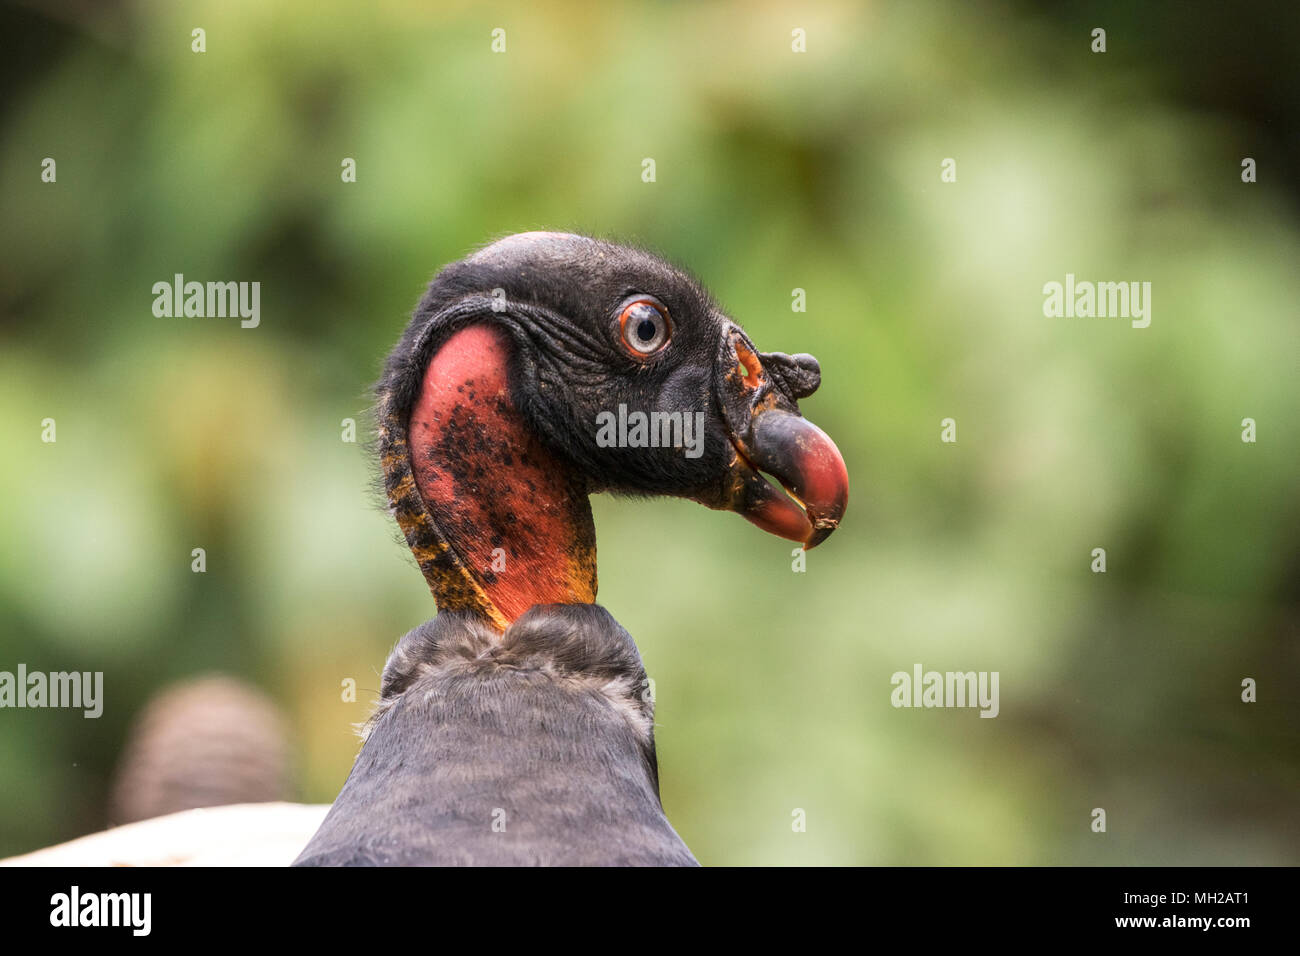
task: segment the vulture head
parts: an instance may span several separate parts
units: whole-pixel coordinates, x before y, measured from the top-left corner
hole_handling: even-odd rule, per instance
[[[715,509],[734,510],[764,530],[812,547],[827,539],[843,517],[849,489],[845,464],[832,439],[801,415],[797,402],[817,390],[821,371],[812,355],[762,352],[696,280],[647,252],[578,235],[537,232],[508,236],[443,269],[432,282],[390,357],[377,389],[378,441],[387,498],[441,610],[471,611],[502,631],[534,605],[594,603],[596,594],[595,532],[587,496],[597,492],[685,497]]]

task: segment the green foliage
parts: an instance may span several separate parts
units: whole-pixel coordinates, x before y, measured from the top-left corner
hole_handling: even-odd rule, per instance
[[[420,577],[371,493],[363,445],[340,442],[341,419],[368,423],[366,389],[433,271],[495,235],[535,228],[573,229],[642,242],[693,269],[764,349],[817,354],[825,384],[803,409],[840,444],[854,488],[844,527],[792,574],[789,546],[730,516],[679,501],[597,502],[602,600],[637,639],[656,685],[664,804],[703,863],[1297,863],[1296,434],[1300,229],[1274,184],[1241,184],[1236,127],[1178,107],[1141,71],[1087,53],[1087,43],[981,5],[515,5],[275,5],[244,1],[135,5],[130,29],[113,19],[78,26],[5,114],[0,159],[0,243],[0,668],[106,670],[104,718],[54,711],[0,712],[0,856],[102,827],[103,791],[132,714],[166,680],[213,668],[246,675],[283,701],[300,737],[304,800],[330,801],[345,777],[388,647],[434,610]],[[918,662],[939,670],[999,670],[1003,713],[891,708],[889,676]],[[174,275],[262,282],[262,323],[154,317],[150,287]],[[1153,323],[1043,317],[1041,288],[1065,275],[1153,283]],[[1239,702],[1244,676],[1260,680],[1260,703]],[[1106,807],[1110,833],[1089,833],[1091,808]],[[41,157],[58,159],[58,183],[39,182]],[[791,27],[807,28],[809,53],[790,52]],[[1089,573],[1092,548],[1107,548],[1108,573]],[[1241,418],[1259,422],[1258,444],[1240,442]],[[191,548],[207,548],[208,572],[190,572]],[[958,182],[940,183],[942,158],[957,159]],[[958,420],[958,443],[938,441],[946,416]],[[207,29],[207,53],[190,52],[192,27]],[[358,703],[340,701],[342,678],[358,680]],[[57,444],[38,438],[45,416],[58,420]],[[340,182],[342,158],[357,159],[357,183]],[[507,29],[507,53],[489,50],[495,26]],[[807,313],[790,311],[793,288],[807,289]],[[791,833],[792,809],[807,810],[807,833]],[[642,158],[657,160],[657,182],[641,182]]]

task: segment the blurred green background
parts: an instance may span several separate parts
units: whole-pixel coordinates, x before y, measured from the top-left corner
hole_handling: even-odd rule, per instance
[[[693,269],[764,349],[817,354],[825,383],[803,410],[838,441],[854,488],[844,527],[793,574],[789,546],[734,517],[680,501],[596,501],[602,601],[636,638],[655,682],[664,805],[678,830],[704,864],[1300,863],[1300,586],[1297,430],[1300,228],[1296,17],[1288,5],[927,3],[513,4],[154,2],[4,6],[4,102],[0,119],[0,670],[104,670],[106,707],[99,721],[71,711],[0,711],[0,857],[100,829],[113,768],[134,715],[169,680],[220,669],[250,679],[283,705],[295,734],[302,800],[328,803],[345,779],[391,642],[434,612],[423,580],[372,493],[365,447],[340,440],[342,419],[368,424],[368,388],[433,271],[492,237],[529,228],[572,229],[644,243]],[[890,675],[920,662],[928,669],[1000,671],[1001,716],[890,707]],[[151,285],[180,271],[191,279],[261,281],[261,327],[244,331],[234,319],[155,319]],[[1152,282],[1152,322],[1044,318],[1042,285],[1065,277]],[[940,419],[957,419],[958,443],[940,443]],[[1108,833],[1090,833],[1092,807],[1108,810]],[[1107,548],[1108,573],[1089,572],[1092,548]],[[1094,26],[1108,29],[1108,53],[1089,51]],[[1245,676],[1259,681],[1259,703],[1239,701]],[[1244,156],[1258,160],[1259,183],[1240,182]],[[193,547],[207,548],[207,573],[190,572]],[[957,159],[957,183],[939,182],[943,158]],[[340,182],[342,158],[357,159],[357,183]],[[1258,421],[1258,443],[1240,441],[1242,418]],[[39,440],[43,418],[57,419],[57,444]],[[45,156],[57,159],[57,183],[39,180]],[[207,53],[191,53],[192,28],[206,29]],[[362,689],[355,704],[339,699],[345,677]],[[791,52],[792,29],[807,30],[807,53]],[[657,182],[641,182],[642,158],[657,160]],[[791,312],[792,289],[806,289],[807,313]],[[793,809],[807,811],[807,833],[791,832]],[[490,51],[495,27],[506,29],[506,53]]]

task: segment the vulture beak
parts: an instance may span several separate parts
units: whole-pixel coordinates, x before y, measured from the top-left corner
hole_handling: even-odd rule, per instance
[[[723,346],[723,373],[719,387],[719,398],[727,419],[734,453],[721,507],[737,512],[763,530],[803,544],[806,551],[825,541],[838,526],[848,503],[848,478],[846,464],[831,437],[800,415],[794,400],[812,394],[820,384],[820,369],[815,357],[806,354],[758,353],[738,328],[732,330]],[[786,493],[769,483],[760,472],[774,476]]]

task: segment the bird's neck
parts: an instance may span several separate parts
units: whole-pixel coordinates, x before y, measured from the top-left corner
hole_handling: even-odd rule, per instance
[[[428,519],[398,511],[398,517],[441,610],[474,610],[502,630],[535,604],[594,603],[597,585],[595,531],[586,489],[576,475],[538,440],[511,399],[509,380],[513,343],[506,330],[485,322],[456,331],[431,358],[406,429],[412,475]]]

